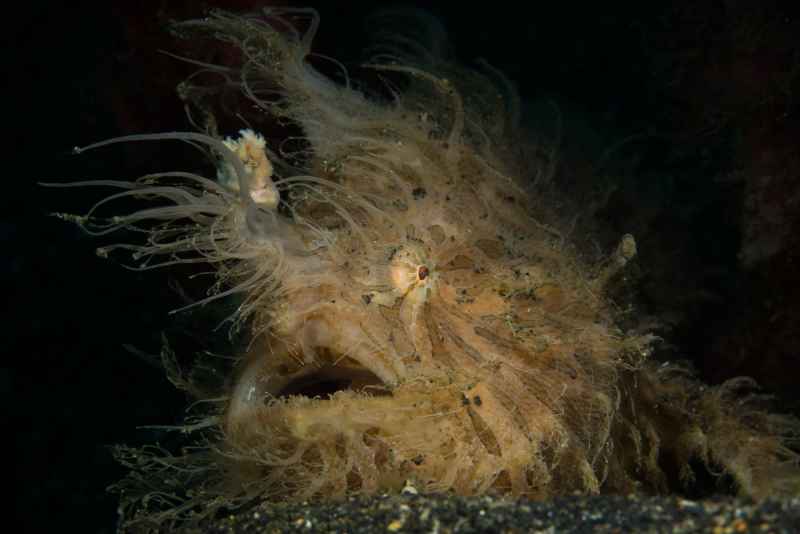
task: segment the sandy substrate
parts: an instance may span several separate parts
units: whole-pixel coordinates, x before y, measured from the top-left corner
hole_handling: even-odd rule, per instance
[[[324,532],[374,533],[381,532],[469,533],[478,532],[617,533],[627,532],[666,533],[710,532],[715,534],[751,532],[787,533],[800,531],[800,499],[768,500],[759,504],[733,499],[694,501],[677,498],[604,497],[570,497],[543,503],[524,501],[509,501],[491,497],[463,498],[448,496],[400,495],[348,500],[340,503],[312,504],[273,504],[224,518],[202,530],[192,530],[187,532],[234,533]]]

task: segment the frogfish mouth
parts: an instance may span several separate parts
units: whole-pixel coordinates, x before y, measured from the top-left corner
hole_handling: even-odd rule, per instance
[[[146,229],[147,242],[103,247],[101,253],[131,252],[138,267],[201,261],[216,268],[217,280],[209,297],[196,304],[210,307],[227,298],[238,303],[232,320],[246,332],[247,342],[221,392],[204,404],[212,408],[198,431],[203,437],[181,454],[122,448],[119,455],[135,472],[121,484],[126,521],[171,521],[247,499],[329,499],[397,491],[410,484],[420,492],[497,493],[541,499],[576,492],[670,492],[692,484],[696,469],[727,473],[741,493],[759,496],[782,490],[789,475],[796,476],[796,456],[783,443],[794,422],[734,402],[747,379],[707,388],[676,366],[650,361],[655,336],[626,321],[607,290],[636,257],[636,240],[628,234],[601,260],[588,261],[569,241],[565,223],[576,214],[559,215],[550,158],[519,123],[519,100],[511,83],[489,65],[469,70],[448,60],[436,22],[420,17],[416,36],[387,35],[363,69],[388,82],[383,92],[356,85],[335,61],[311,53],[319,20],[313,9],[279,9],[246,16],[219,12],[178,26],[182,31],[217,36],[237,60],[233,65],[201,64],[215,81],[198,90],[200,75],[182,85],[181,96],[201,108],[213,89],[237,89],[262,118],[302,130],[303,149],[291,154],[278,142],[250,127],[224,138],[210,114],[202,131],[131,136],[96,143],[86,149],[122,141],[185,140],[205,149],[218,165],[210,177],[187,172],[154,173],[134,182],[103,181],[122,197],[153,200],[142,210],[101,220],[96,209],[86,216],[67,216],[95,234],[122,228]]]

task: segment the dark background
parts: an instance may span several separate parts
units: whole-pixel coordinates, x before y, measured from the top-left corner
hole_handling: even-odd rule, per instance
[[[566,121],[561,173],[564,182],[586,187],[597,173],[617,188],[596,216],[597,241],[604,246],[623,233],[634,232],[640,245],[638,300],[643,311],[673,325],[665,357],[691,360],[704,380],[715,383],[739,374],[752,374],[791,411],[797,402],[798,290],[798,215],[800,204],[797,101],[800,88],[800,17],[780,2],[711,2],[631,2],[586,4],[566,1],[546,4],[477,4],[473,7],[432,9],[449,31],[460,58],[468,62],[482,56],[517,82],[526,103],[557,100]],[[5,58],[6,160],[0,222],[4,316],[0,381],[8,418],[4,425],[16,515],[27,530],[60,527],[86,532],[114,531],[116,502],[104,489],[124,474],[108,452],[114,443],[143,443],[161,435],[138,427],[179,421],[185,401],[159,370],[124,349],[124,343],[157,353],[162,331],[172,324],[167,312],[182,303],[170,286],[178,276],[173,272],[132,273],[94,256],[94,248],[109,241],[87,237],[76,227],[46,215],[53,211],[83,213],[103,191],[41,188],[36,182],[97,178],[128,179],[186,158],[175,146],[112,147],[78,157],[71,154],[71,147],[123,134],[189,129],[173,87],[193,70],[158,51],[192,49],[166,34],[168,19],[200,16],[207,7],[250,8],[256,2],[235,2],[112,2],[101,5],[30,3],[8,14],[3,34]],[[355,65],[366,40],[364,17],[376,2],[338,2],[318,5],[322,18],[317,50]],[[602,152],[628,136],[633,139],[597,166]]]

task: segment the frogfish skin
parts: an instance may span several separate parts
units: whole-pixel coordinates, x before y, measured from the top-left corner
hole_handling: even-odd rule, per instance
[[[208,514],[220,507],[246,501],[326,499],[398,491],[410,483],[421,493],[444,492],[473,496],[490,492],[540,499],[574,493],[667,493],[691,485],[696,468],[727,473],[741,494],[758,497],[794,491],[798,457],[783,444],[795,423],[739,401],[746,378],[709,388],[676,367],[650,361],[655,337],[642,328],[622,326],[608,287],[636,256],[636,238],[625,234],[602,261],[589,262],[570,244],[542,186],[551,177],[519,123],[519,100],[510,82],[492,68],[467,69],[445,58],[435,22],[420,18],[417,41],[387,32],[365,69],[391,81],[382,93],[355,84],[342,67],[335,81],[315,67],[311,47],[320,19],[312,9],[272,9],[250,16],[220,12],[178,25],[181,32],[214,36],[239,57],[234,65],[201,65],[229,90],[232,85],[263,118],[301,130],[303,150],[289,156],[278,144],[250,127],[220,135],[211,111],[200,131],[130,136],[96,143],[80,151],[118,142],[185,140],[203,148],[217,164],[207,175],[184,172],[155,173],[133,182],[103,181],[120,191],[85,216],[65,216],[92,233],[105,234],[118,229],[145,229],[144,242],[101,247],[101,254],[130,253],[136,268],[200,261],[215,268],[217,280],[208,297],[195,305],[213,307],[226,300],[237,303],[231,320],[247,338],[218,391],[203,400],[208,412],[181,428],[198,441],[181,452],[120,447],[119,456],[133,473],[120,484],[124,524],[155,527]],[[139,211],[103,219],[97,214],[121,197],[146,201]],[[191,392],[202,391],[171,366],[173,379]],[[200,92],[189,80],[180,93],[190,102]]]

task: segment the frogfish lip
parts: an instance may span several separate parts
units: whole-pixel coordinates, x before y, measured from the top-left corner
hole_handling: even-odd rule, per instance
[[[248,417],[265,415],[267,411],[282,409],[277,401],[291,397],[302,397],[327,401],[337,392],[346,391],[374,397],[391,395],[391,391],[397,380],[396,373],[384,365],[384,358],[365,347],[364,343],[356,339],[358,327],[345,320],[312,319],[304,322],[291,339],[268,346],[255,347],[233,386],[225,418],[226,426],[231,430],[248,423]]]

